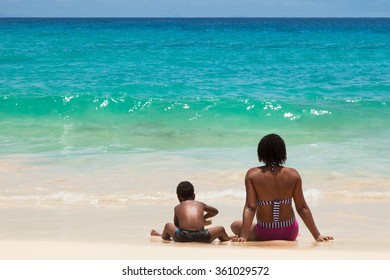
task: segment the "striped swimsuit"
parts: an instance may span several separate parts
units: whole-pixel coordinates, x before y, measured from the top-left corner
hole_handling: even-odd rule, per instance
[[[273,205],[273,222],[268,222],[258,221],[255,227],[254,226],[254,231],[258,239],[262,241],[271,240],[295,240],[298,234],[298,225],[297,221],[294,216],[287,220],[280,221],[280,204],[292,204],[292,198],[282,200],[266,201],[260,200],[255,203],[259,206]]]

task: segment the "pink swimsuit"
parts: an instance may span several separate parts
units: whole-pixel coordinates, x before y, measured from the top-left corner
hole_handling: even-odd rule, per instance
[[[273,205],[273,222],[269,223],[260,221],[258,221],[253,230],[255,233],[259,241],[280,240],[287,240],[292,241],[296,240],[298,233],[299,228],[298,223],[294,215],[291,219],[282,221],[279,220],[280,206],[282,204],[291,204],[292,201],[290,197],[289,199],[269,201],[257,201],[257,205]]]

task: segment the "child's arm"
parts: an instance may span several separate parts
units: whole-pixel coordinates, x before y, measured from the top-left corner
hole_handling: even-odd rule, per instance
[[[206,212],[206,214],[204,216],[204,220],[206,220],[217,215],[219,212],[216,208],[208,205],[204,204],[204,212]]]
[[[175,207],[174,214],[174,225],[178,228],[180,228],[179,224],[179,220],[177,214],[176,213],[176,209]]]

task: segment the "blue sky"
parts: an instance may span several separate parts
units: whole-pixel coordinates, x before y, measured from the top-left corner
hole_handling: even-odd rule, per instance
[[[0,0],[0,16],[21,16],[44,17],[390,17],[390,0]]]

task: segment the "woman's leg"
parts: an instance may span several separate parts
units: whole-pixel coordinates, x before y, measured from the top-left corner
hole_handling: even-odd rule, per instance
[[[242,228],[242,221],[240,220],[235,220],[231,225],[231,229],[234,234],[238,236],[240,236],[240,235]],[[248,237],[248,241],[258,241],[258,239],[253,229],[256,224],[252,224],[250,232]]]

